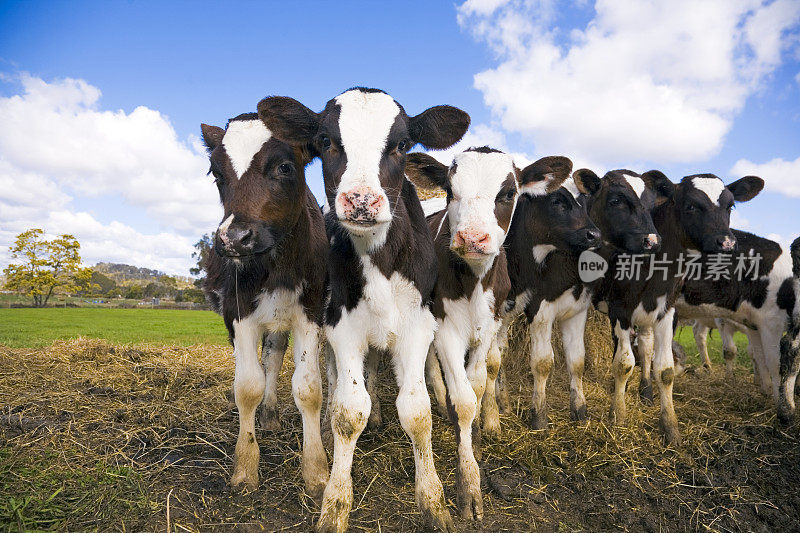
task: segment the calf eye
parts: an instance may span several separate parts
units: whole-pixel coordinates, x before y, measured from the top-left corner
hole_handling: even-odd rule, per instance
[[[619,198],[611,198],[610,200],[609,198],[608,205],[611,206],[616,206],[620,205],[621,202]]]
[[[516,192],[514,189],[510,189],[507,193],[506,196],[506,200],[509,201],[513,200],[516,194]]]
[[[406,142],[404,141],[400,141],[397,146],[397,150],[400,152],[404,152],[406,148]]]
[[[289,163],[282,163],[278,168],[279,172],[284,175],[287,175],[291,173],[293,169],[293,165]]]
[[[319,141],[323,148],[326,149],[330,148],[332,143],[330,138],[326,136],[322,136]]]

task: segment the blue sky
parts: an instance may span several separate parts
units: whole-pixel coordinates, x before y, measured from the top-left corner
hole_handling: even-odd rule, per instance
[[[81,240],[86,263],[104,260],[132,263],[186,275],[193,241],[216,225],[221,214],[197,138],[201,122],[223,126],[228,118],[254,109],[259,99],[270,94],[291,95],[315,110],[349,86],[364,85],[387,89],[411,114],[444,102],[469,111],[474,126],[464,144],[494,144],[518,155],[522,162],[558,152],[601,173],[611,168],[660,169],[676,180],[691,173],[712,172],[728,180],[752,172],[767,179],[768,191],[735,212],[737,226],[788,242],[800,232],[800,2],[792,0],[725,2],[713,6],[718,12],[694,13],[696,2],[670,2],[658,7],[640,0],[563,3],[544,0],[470,0],[462,5],[445,2],[243,2],[5,2],[0,4],[0,123],[5,131],[0,134],[0,267],[9,261],[6,251],[15,234],[33,225],[53,233],[72,232]],[[322,197],[317,163],[309,172],[313,191]]]

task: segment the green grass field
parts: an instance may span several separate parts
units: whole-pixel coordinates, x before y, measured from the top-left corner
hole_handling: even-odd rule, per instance
[[[83,337],[104,339],[110,342],[124,344],[147,343],[189,345],[202,343],[207,344],[228,344],[227,332],[220,316],[210,311],[143,309],[63,308],[20,308],[16,309],[0,309],[0,345],[18,348],[37,348],[50,345],[53,341]]]

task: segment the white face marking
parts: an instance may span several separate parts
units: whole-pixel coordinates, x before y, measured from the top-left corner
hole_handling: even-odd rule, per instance
[[[359,187],[367,187],[375,193],[384,196],[383,206],[377,218],[377,222],[390,222],[391,216],[387,198],[380,183],[379,174],[380,162],[385,150],[389,132],[401,110],[391,96],[381,92],[367,93],[357,90],[352,90],[339,95],[335,100],[340,107],[339,126],[342,146],[347,157],[346,167],[337,190],[337,194],[350,192]],[[336,211],[339,218],[343,218],[343,212],[337,200]]]
[[[633,175],[627,174],[623,174],[626,180],[635,192],[637,197],[641,198],[646,186],[642,178]]]
[[[544,179],[524,184],[520,189],[520,194],[527,194],[534,197],[539,196],[543,196],[547,194],[548,183],[553,180],[554,176],[552,173],[544,174]]]
[[[505,239],[506,231],[500,225],[495,214],[495,200],[508,176],[515,176],[513,159],[507,154],[497,152],[485,153],[469,151],[457,155],[454,160],[456,171],[451,178],[452,198],[448,205],[448,217],[453,237],[458,231],[486,233],[490,236],[489,252],[491,256],[486,258],[490,265]],[[516,178],[514,182],[516,188]]]
[[[233,121],[229,123],[222,142],[229,157],[238,180],[247,171],[255,155],[271,137],[271,133],[266,127],[261,120],[247,120]]]
[[[542,244],[533,246],[533,254],[534,260],[538,263],[542,263],[545,259],[552,251],[556,250],[556,246],[545,244]]]
[[[220,225],[218,229],[218,233],[222,241],[227,244],[228,238],[227,232],[229,227],[233,220],[235,214],[230,214]]]
[[[721,179],[717,178],[700,177],[696,177],[691,180],[694,187],[698,190],[704,192],[713,204],[719,206],[719,199],[726,188]]]
[[[572,195],[574,199],[578,200],[577,199],[581,193],[578,189],[573,179],[569,179],[562,183],[562,187],[568,191]]]

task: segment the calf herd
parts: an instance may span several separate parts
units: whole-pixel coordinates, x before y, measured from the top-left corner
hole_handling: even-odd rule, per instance
[[[277,379],[291,335],[295,367],[291,389],[303,421],[302,473],[308,493],[321,501],[318,531],[346,531],[353,498],[351,471],[356,442],[365,427],[382,424],[375,385],[379,358],[390,358],[398,386],[396,402],[399,421],[412,442],[416,473],[416,500],[426,527],[447,532],[454,529],[432,453],[430,384],[439,408],[452,422],[458,449],[456,488],[458,513],[480,521],[483,511],[479,467],[475,457],[482,432],[496,436],[500,431],[498,400],[504,397],[501,363],[510,322],[523,313],[530,328],[530,359],[534,389],[529,423],[539,430],[548,426],[546,385],[555,360],[550,336],[555,325],[561,330],[570,382],[570,414],[575,421],[586,420],[587,406],[583,391],[584,335],[588,310],[593,306],[609,315],[616,349],[611,369],[615,381],[610,417],[615,424],[625,423],[625,388],[635,365],[634,344],[642,367],[640,395],[652,402],[654,379],[660,400],[662,429],[669,445],[681,440],[672,398],[674,371],[672,340],[678,318],[704,324],[719,318],[748,334],[758,384],[775,398],[780,420],[788,423],[794,415],[794,384],[800,365],[800,238],[787,253],[775,242],[729,228],[731,207],[757,196],[765,182],[750,175],[726,185],[714,174],[689,175],[676,184],[659,171],[614,170],[601,177],[586,168],[572,172],[572,161],[562,156],[545,157],[520,169],[510,155],[489,147],[471,148],[456,155],[448,167],[425,153],[408,153],[413,146],[444,150],[458,142],[469,128],[470,116],[451,106],[436,106],[413,116],[384,91],[355,87],[333,98],[319,114],[288,97],[268,97],[258,103],[258,112],[238,115],[223,128],[201,125],[224,212],[206,268],[205,290],[212,307],[225,318],[235,356],[234,394],[240,422],[231,484],[257,487],[259,455],[254,419],[267,429],[278,428]],[[330,472],[321,434],[322,389],[319,365],[320,346],[324,348],[328,386],[325,426],[333,437],[333,464]],[[306,184],[304,168],[315,158],[321,158],[326,202],[322,209]],[[691,281],[685,267],[690,263],[706,264],[715,276]],[[420,202],[416,188],[445,190],[446,201]],[[760,271],[740,280],[741,259],[759,263]],[[583,267],[589,259],[603,267],[588,277]]]

